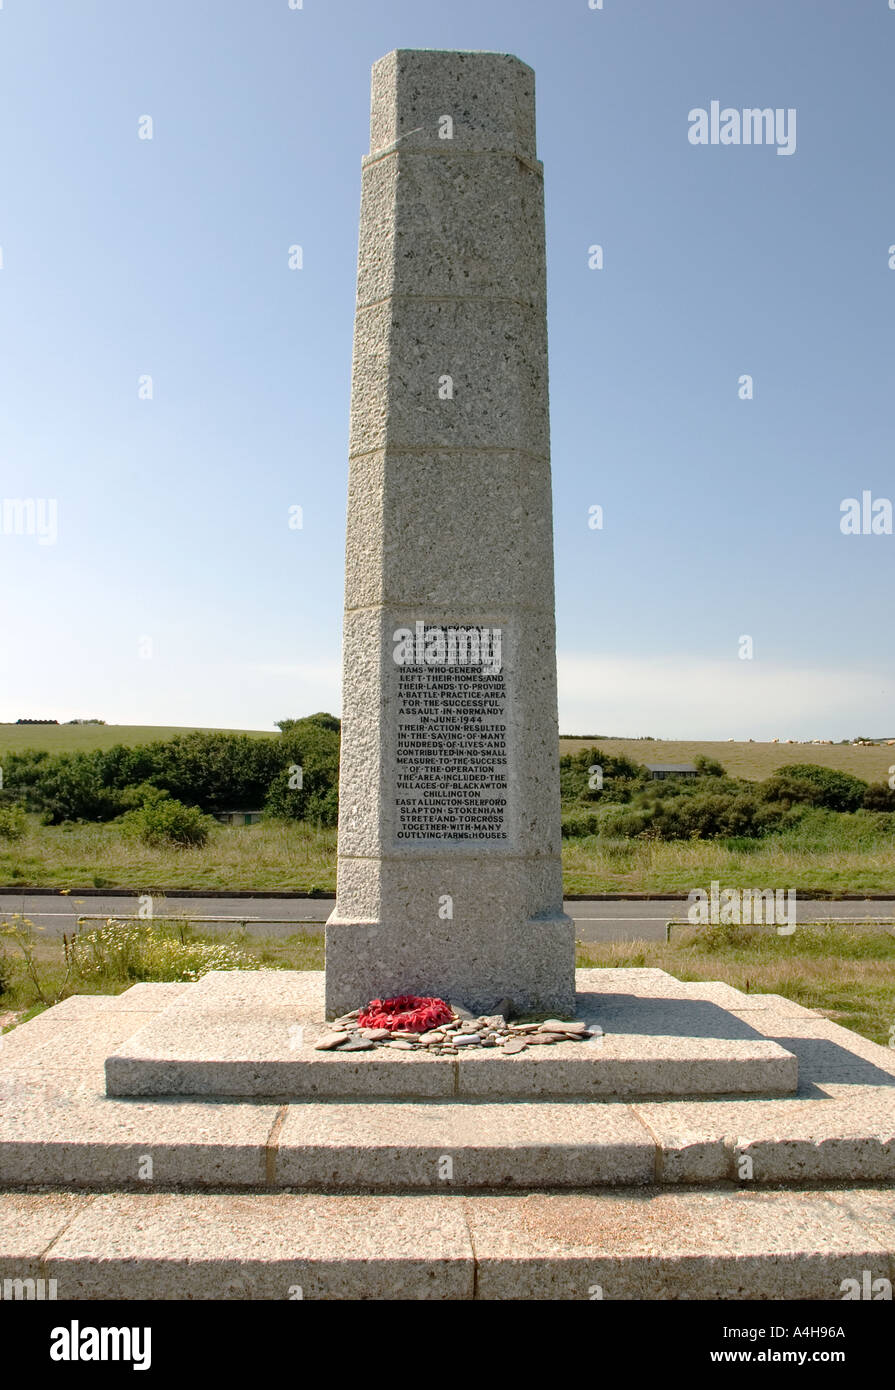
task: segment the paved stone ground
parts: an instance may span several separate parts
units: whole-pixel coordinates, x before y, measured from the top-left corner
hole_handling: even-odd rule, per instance
[[[860,1188],[804,1192],[722,1189],[659,1189],[567,1194],[437,1195],[114,1193],[93,1196],[58,1192],[0,1194],[0,1278],[56,1279],[59,1299],[565,1299],[792,1299],[838,1300],[847,1280],[868,1281],[880,1292],[895,1281],[895,1199],[891,1192]]]

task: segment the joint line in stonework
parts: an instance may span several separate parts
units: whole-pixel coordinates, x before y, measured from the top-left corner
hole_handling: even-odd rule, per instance
[[[521,454],[535,461],[549,463],[549,454],[535,451],[515,444],[509,445],[445,445],[421,443],[414,445],[399,445],[383,444],[373,448],[349,453],[349,462],[378,454],[415,454],[435,452],[461,454],[472,453]]]
[[[450,304],[463,303],[485,303],[490,305],[509,304],[525,310],[540,312],[546,304],[546,297],[542,296],[536,300],[522,300],[509,296],[467,295],[427,295],[401,291],[397,291],[378,300],[356,305],[356,314],[381,307],[397,300],[426,303],[446,303]]]
[[[521,154],[516,150],[502,148],[493,150],[484,149],[480,150],[472,149],[444,148],[449,142],[436,146],[418,146],[405,151],[398,151],[398,142],[414,132],[408,133],[381,150],[373,151],[362,157],[362,168],[367,168],[396,153],[420,155],[487,157],[501,156],[507,158],[513,158],[538,176],[543,177],[543,162]]]

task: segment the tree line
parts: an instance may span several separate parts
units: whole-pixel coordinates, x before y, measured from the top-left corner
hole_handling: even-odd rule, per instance
[[[56,825],[71,821],[110,821],[164,795],[208,814],[229,810],[262,810],[273,816],[330,826],[337,824],[340,721],[330,714],[320,713],[303,718],[278,721],[279,735],[258,738],[240,734],[194,731],[163,740],[130,747],[123,745],[88,752],[54,753],[34,748],[5,755],[1,801],[39,814],[43,824]]]

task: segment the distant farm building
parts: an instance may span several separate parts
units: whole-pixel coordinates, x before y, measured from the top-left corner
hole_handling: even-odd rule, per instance
[[[262,819],[263,812],[259,810],[229,810],[215,813],[215,817],[220,823],[228,825],[251,825],[259,823]]]
[[[652,780],[663,780],[670,777],[695,777],[699,774],[694,764],[686,763],[684,764],[646,764]]]

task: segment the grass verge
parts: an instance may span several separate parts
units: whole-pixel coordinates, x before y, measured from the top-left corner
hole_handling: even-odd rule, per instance
[[[334,893],[336,878],[336,832],[297,822],[266,822],[250,827],[214,826],[207,845],[196,849],[151,848],[128,836],[114,823],[41,826],[35,816],[29,816],[26,834],[18,841],[0,840],[0,882],[3,886],[120,889],[141,893],[161,893],[180,889],[239,890],[280,889],[299,892]],[[822,890],[831,894],[895,892],[895,838],[880,831],[871,816],[816,813],[788,832],[760,839],[675,841],[611,840],[593,836],[563,840],[564,887],[567,893],[684,892],[718,879],[723,886]]]
[[[670,942],[579,943],[576,963],[582,967],[659,967],[684,980],[724,981],[748,993],[776,993],[823,1012],[827,1017],[881,1044],[895,1044],[895,933],[869,928],[801,928],[790,938],[765,929],[715,928],[676,931]],[[7,1013],[22,1022],[58,997],[73,993],[120,993],[141,978],[193,979],[202,954],[194,948],[204,944],[219,951],[223,943],[231,952],[233,963],[266,968],[321,970],[324,964],[324,935],[296,933],[286,938],[256,938],[241,932],[212,937],[170,924],[156,929],[167,941],[183,941],[183,954],[169,947],[141,965],[123,950],[100,952],[89,971],[71,970],[62,941],[37,937],[32,957],[43,1000],[38,995],[20,952],[15,956],[7,937],[0,958],[0,1017]]]

